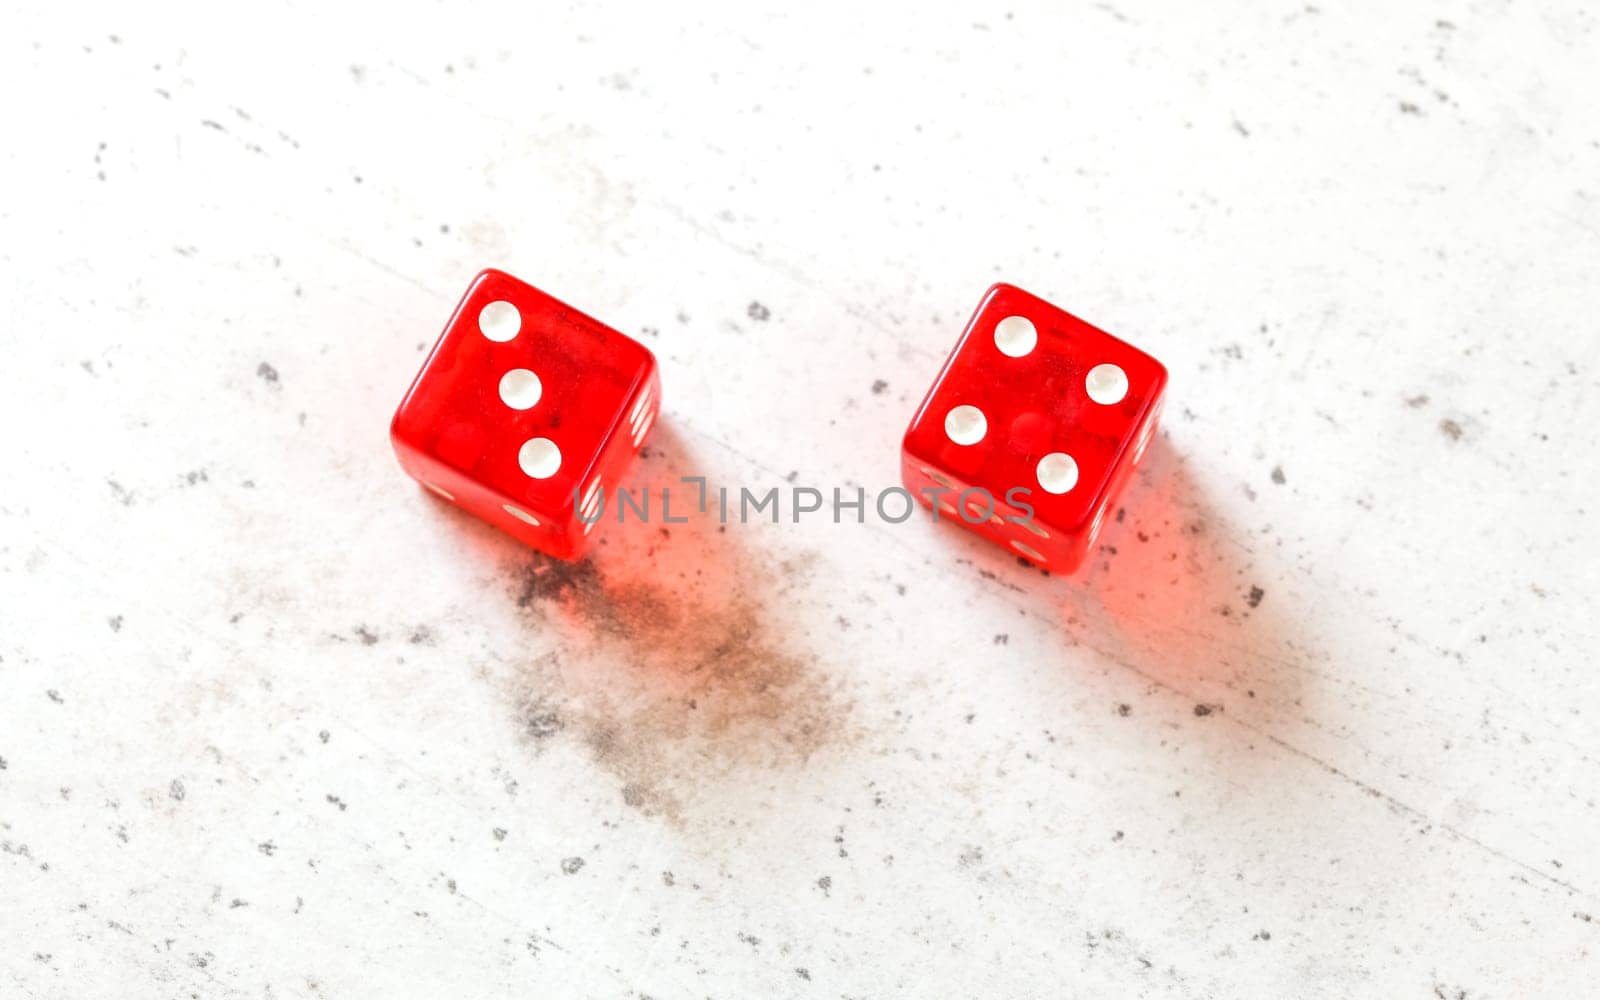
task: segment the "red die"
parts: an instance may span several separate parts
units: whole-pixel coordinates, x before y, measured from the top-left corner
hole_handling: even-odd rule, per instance
[[[1078,567],[1094,544],[1105,516],[1144,452],[1156,428],[1167,379],[1166,369],[1149,355],[1017,287],[999,283],[989,289],[912,420],[903,441],[902,476],[908,490],[939,513],[1051,570],[1069,572]]]
[[[644,346],[509,275],[491,268],[475,277],[392,419],[391,438],[403,469],[427,488],[534,547],[565,560],[577,557],[609,494],[652,427],[659,408],[660,387],[656,360]]]

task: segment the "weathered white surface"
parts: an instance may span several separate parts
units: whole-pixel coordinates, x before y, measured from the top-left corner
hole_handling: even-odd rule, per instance
[[[738,3],[696,13],[674,4],[341,16],[312,5],[8,13],[0,47],[0,313],[4,322],[0,460],[0,997],[1273,997],[1582,995],[1600,973],[1600,703],[1595,489],[1600,480],[1600,138],[1597,16],[1574,5],[1082,4],[974,12],[928,5]],[[388,453],[386,419],[468,277],[490,263],[506,267],[643,339],[663,361],[668,410],[637,483],[699,474],[726,485],[892,485],[902,425],[984,286],[1012,279],[1149,348],[1173,370],[1168,427],[1089,572],[1049,579],[955,531],[925,523],[607,530],[591,565],[564,574],[409,484]]]

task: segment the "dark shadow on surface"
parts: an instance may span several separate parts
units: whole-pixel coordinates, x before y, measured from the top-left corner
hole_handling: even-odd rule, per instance
[[[1318,661],[1287,593],[1271,593],[1255,573],[1258,546],[1276,545],[1276,536],[1264,525],[1248,529],[1230,520],[1164,435],[1158,435],[1102,531],[1098,547],[1072,575],[1052,574],[954,524],[945,524],[933,537],[953,548],[957,563],[968,566],[992,586],[1002,588],[1027,613],[1049,618],[1061,631],[1064,648],[1083,647],[1138,675],[1155,687],[1186,697],[1199,718],[1247,708],[1257,720],[1280,714],[1300,717],[1306,681],[1317,673],[1307,665]],[[1082,656],[1069,656],[1074,666],[1082,664]],[[1132,704],[1117,707],[1132,713]]]
[[[1103,532],[1098,550],[1071,580],[1062,605],[1065,626],[1079,640],[1161,686],[1192,697],[1196,716],[1249,709],[1252,716],[1301,712],[1305,680],[1314,674],[1301,666],[1315,654],[1288,593],[1271,593],[1255,572],[1260,547],[1277,543],[1269,525],[1247,528],[1226,518],[1184,458],[1162,434],[1153,442],[1140,469]]]

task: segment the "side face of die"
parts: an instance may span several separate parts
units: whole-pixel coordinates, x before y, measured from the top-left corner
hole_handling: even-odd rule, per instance
[[[502,271],[486,270],[475,277],[396,412],[391,425],[391,440],[404,471],[430,490],[540,550],[565,560],[578,556],[627,467],[650,431],[660,407],[660,383],[656,359],[641,344]]]
[[[989,289],[911,422],[902,447],[902,477],[906,487],[944,520],[953,520],[1049,570],[1070,573],[1095,545],[1103,521],[1154,435],[1167,382],[1166,368],[1148,354],[1015,286],[998,284]]]

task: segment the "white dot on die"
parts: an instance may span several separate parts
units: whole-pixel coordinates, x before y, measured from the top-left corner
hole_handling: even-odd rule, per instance
[[[979,408],[969,405],[962,405],[953,408],[946,415],[944,424],[946,433],[950,440],[959,445],[970,445],[981,441],[986,434],[987,422],[985,415]]]
[[[517,368],[506,372],[502,377],[499,384],[499,395],[505,405],[516,410],[527,410],[537,404],[542,395],[542,382],[532,370]]]
[[[637,427],[634,433],[633,442],[636,448],[640,446],[648,433],[654,421],[657,412],[652,409],[647,412]]]
[[[629,418],[632,426],[633,446],[638,447],[642,442],[654,419],[656,411],[653,406],[653,395],[650,386],[646,386],[634,405]]]
[[[601,501],[601,479],[597,476],[592,482],[583,497],[580,506],[580,514],[586,520],[593,519]]]
[[[1089,396],[1094,402],[1104,405],[1119,403],[1128,393],[1129,383],[1126,374],[1119,366],[1107,362],[1096,366],[1089,371],[1085,379],[1085,387]]]
[[[1042,538],[1048,539],[1050,536],[1048,531],[1029,518],[1029,519],[1014,523],[1018,523],[1027,530]]]
[[[520,330],[521,318],[519,311],[512,303],[502,300],[496,300],[484,306],[478,316],[478,323],[481,333],[492,342],[507,342],[515,338]]]
[[[541,437],[528,440],[522,445],[518,454],[518,463],[524,473],[533,479],[546,479],[554,475],[560,468],[562,457],[558,447],[551,439]]]
[[[1141,436],[1133,457],[1133,462],[1138,463],[1142,458],[1152,438],[1156,425],[1155,420],[1151,419],[1147,424]]]
[[[1013,549],[1037,563],[1043,564],[1047,561],[1045,556],[1030,546],[1020,541],[1013,540],[1009,543]]]
[[[1071,456],[1061,452],[1055,452],[1042,457],[1036,468],[1036,476],[1041,487],[1047,492],[1053,494],[1063,494],[1072,489],[1078,481],[1078,467],[1076,462]]]
[[[1037,343],[1037,332],[1034,324],[1025,317],[1013,315],[1000,320],[995,326],[994,339],[997,348],[1005,355],[1015,358],[1023,357],[1032,352]]]
[[[533,515],[514,506],[507,504],[502,506],[504,511],[519,520],[533,526],[539,526],[541,522]]]

